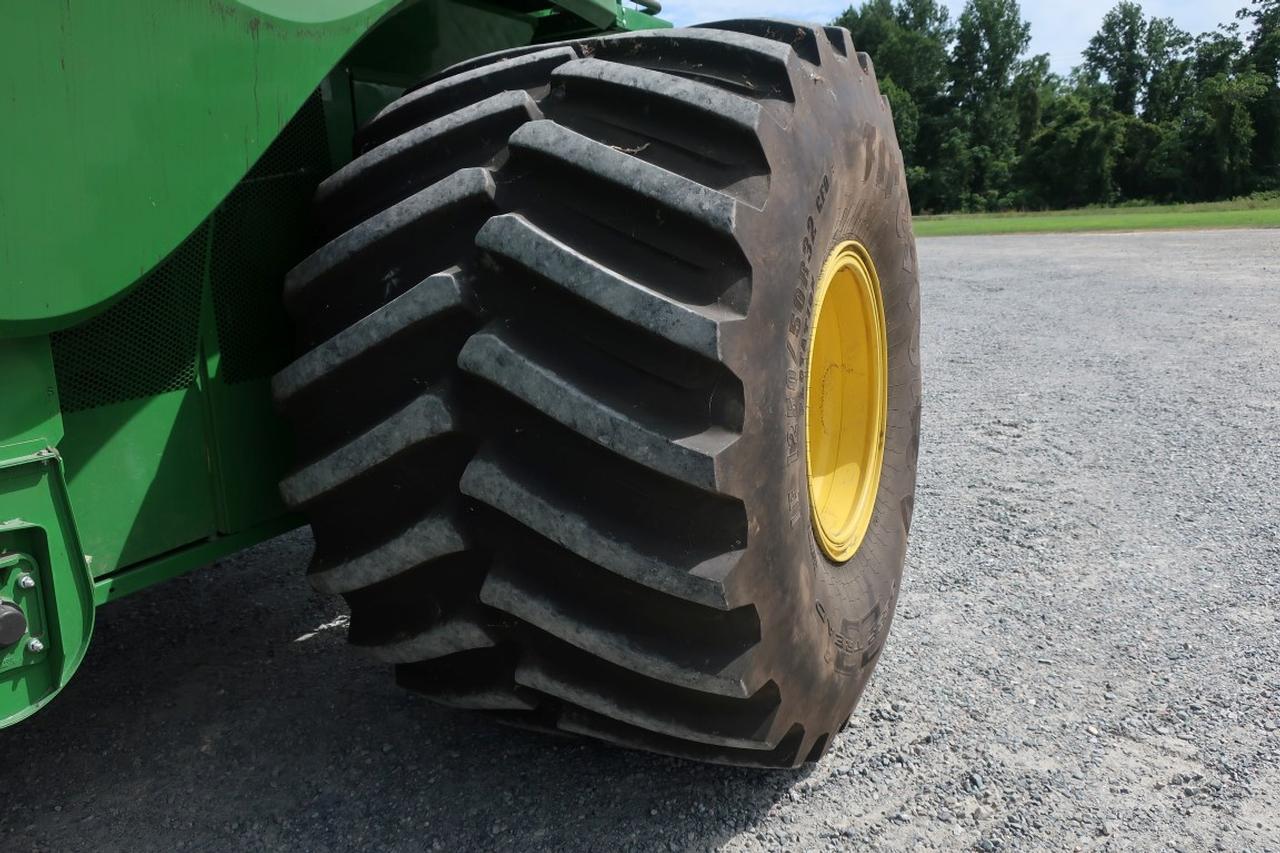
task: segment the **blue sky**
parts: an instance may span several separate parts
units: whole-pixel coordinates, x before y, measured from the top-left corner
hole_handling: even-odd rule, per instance
[[[1080,54],[1107,10],[1114,5],[1115,0],[1021,0],[1023,15],[1032,25],[1031,53],[1050,53],[1054,71],[1065,73],[1080,62]],[[849,5],[849,0],[663,0],[663,17],[678,25],[735,17],[770,17],[827,22]],[[1195,34],[1214,28],[1219,23],[1232,20],[1237,9],[1248,4],[1246,0],[1144,0],[1142,4],[1147,14],[1173,18],[1180,27]],[[945,0],[955,16],[962,8],[965,0]]]

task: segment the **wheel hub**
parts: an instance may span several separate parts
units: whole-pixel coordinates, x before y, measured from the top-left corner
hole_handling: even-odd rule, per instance
[[[808,483],[814,533],[824,553],[833,561],[844,562],[853,557],[864,538],[872,516],[881,471],[887,418],[888,352],[883,300],[876,271],[866,248],[852,241],[839,244],[825,261],[818,284],[807,363],[806,412]]]

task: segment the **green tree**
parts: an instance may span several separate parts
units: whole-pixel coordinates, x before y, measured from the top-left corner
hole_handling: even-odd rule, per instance
[[[1017,119],[1018,149],[1020,154],[1025,151],[1041,124],[1045,105],[1058,97],[1059,78],[1050,72],[1050,58],[1048,54],[1039,54],[1019,64],[1013,80],[1012,89]]]
[[[1237,70],[1244,51],[1244,45],[1240,37],[1238,24],[1221,25],[1217,30],[1201,34],[1195,41],[1193,66],[1195,79],[1198,84],[1218,75],[1228,75]]]
[[[1084,53],[1086,69],[1103,77],[1111,84],[1114,110],[1126,115],[1136,115],[1139,98],[1147,82],[1149,67],[1145,47],[1148,35],[1148,24],[1139,3],[1123,0],[1104,15],[1100,29],[1091,39]]]
[[[1008,95],[1016,62],[1030,43],[1030,25],[1023,20],[1017,0],[968,0],[959,18],[950,65],[953,99],[959,105],[973,107],[989,105]]]
[[[958,133],[967,138],[970,151],[967,185],[948,187],[948,195],[966,208],[1001,209],[1015,203],[1013,180],[1017,165],[1018,118],[1013,82],[1019,59],[1030,43],[1030,26],[1022,19],[1020,7],[1016,0],[968,0],[958,20],[955,43],[949,64],[951,84],[949,100],[954,116],[948,124],[947,146],[956,147]]]
[[[1019,177],[1026,188],[1029,202],[1035,206],[1058,208],[1110,203],[1117,200],[1116,167],[1125,122],[1133,120],[1114,111],[1109,103],[1101,102],[1086,87],[1058,97],[1045,112],[1045,125],[1032,141],[1021,165]]]
[[[1148,22],[1144,47],[1147,63],[1147,81],[1143,101],[1143,116],[1148,122],[1157,123],[1172,120],[1179,114],[1193,90],[1190,53],[1193,42],[1191,35],[1177,27],[1171,18],[1153,18]]]
[[[1280,0],[1252,0],[1250,6],[1240,10],[1236,17],[1251,27],[1249,51],[1249,56],[1255,71],[1276,80],[1280,80]]]
[[[894,80],[907,91],[918,104],[940,98],[947,86],[948,51],[956,32],[945,5],[937,0],[899,0],[894,11],[896,25],[891,46]]]
[[[1036,206],[1064,207],[1144,198],[1163,201],[1213,199],[1280,185],[1280,0],[1249,0],[1232,21],[1194,39],[1168,18],[1146,17],[1136,0],[1121,0],[1105,16],[1072,75],[1066,80],[1050,72],[1048,56],[1025,57],[1031,34],[1015,0],[969,0],[954,21],[941,0],[863,0],[835,21],[852,29],[856,45],[874,56],[883,92],[894,111],[915,209],[937,211]]]
[[[1189,169],[1193,191],[1197,197],[1206,199],[1234,196],[1251,190],[1253,182],[1253,144],[1256,133],[1250,109],[1267,91],[1267,80],[1263,75],[1249,71],[1241,74],[1219,73],[1202,82],[1198,89],[1193,106],[1188,110],[1184,134],[1190,154]]]
[[[885,78],[879,88],[889,101],[900,147],[908,169],[917,162],[916,144],[919,132],[920,110],[907,91],[895,83],[892,78]]]
[[[1269,189],[1280,188],[1280,0],[1253,0],[1252,4],[1237,14],[1238,19],[1250,28],[1247,60],[1253,71],[1263,77],[1266,92],[1253,103],[1250,110],[1256,132],[1253,148],[1253,163],[1256,186]]]

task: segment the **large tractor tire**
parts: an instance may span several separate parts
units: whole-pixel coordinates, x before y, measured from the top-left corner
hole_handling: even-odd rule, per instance
[[[358,133],[356,159],[320,185],[315,205],[322,246],[289,273],[284,292],[306,352],[275,379],[277,399],[295,424],[302,463],[281,485],[286,502],[308,514],[317,544],[309,579],[318,590],[344,595],[351,609],[350,641],[395,668],[398,682],[447,705],[671,755],[751,766],[789,767],[820,757],[849,716],[885,643],[897,599],[912,512],[920,413],[916,260],[901,155],[871,64],[842,29],[738,19],[695,28],[631,33],[505,52],[451,67],[389,105]]]

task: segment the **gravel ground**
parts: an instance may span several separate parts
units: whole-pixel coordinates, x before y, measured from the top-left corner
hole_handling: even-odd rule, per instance
[[[96,639],[81,673],[60,699],[30,722],[0,735],[6,789],[0,831],[6,850],[502,849],[537,850],[832,849],[871,848],[1280,850],[1280,514],[1276,479],[1280,472],[1280,231],[937,239],[923,242],[926,414],[915,525],[899,619],[863,705],[823,763],[799,772],[757,773],[703,766],[502,728],[436,708],[393,687],[388,673],[343,649],[342,606],[308,591],[299,578],[312,543],[303,531],[101,610]]]

